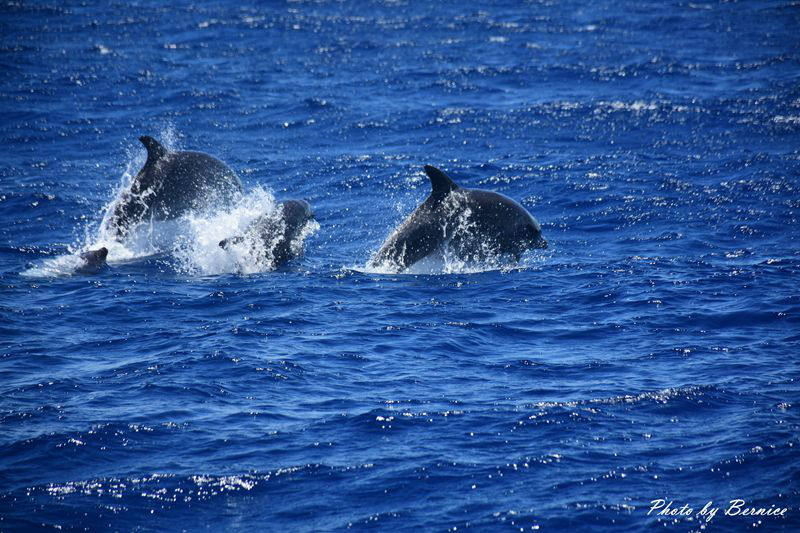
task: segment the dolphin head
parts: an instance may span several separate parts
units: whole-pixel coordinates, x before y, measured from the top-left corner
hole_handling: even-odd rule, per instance
[[[91,250],[81,253],[80,257],[84,260],[93,264],[97,264],[101,263],[106,260],[108,254],[108,250],[106,247],[102,247],[96,250]]]
[[[106,247],[102,247],[96,250],[91,250],[81,253],[80,257],[82,264],[76,268],[76,272],[83,273],[96,273],[106,265],[106,259],[108,254],[108,250]]]
[[[287,200],[282,203],[283,207],[283,213],[284,217],[287,221],[291,220],[300,223],[306,222],[315,218],[314,214],[309,203],[304,200]]]

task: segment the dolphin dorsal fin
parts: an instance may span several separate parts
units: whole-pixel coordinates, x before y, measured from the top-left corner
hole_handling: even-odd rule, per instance
[[[139,138],[139,139],[145,147],[147,151],[147,160],[146,165],[152,164],[165,156],[168,152],[157,140],[152,137],[144,135]]]
[[[430,165],[425,165],[424,169],[431,182],[432,189],[431,196],[443,196],[454,190],[460,189],[458,185],[452,181],[452,179],[440,170]]]

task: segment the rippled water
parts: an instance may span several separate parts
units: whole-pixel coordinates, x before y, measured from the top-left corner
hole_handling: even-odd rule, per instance
[[[710,529],[796,530],[800,525],[799,365],[800,179],[800,12],[795,2],[386,3],[309,2],[112,5],[4,2],[0,9],[0,142],[0,529],[61,528],[280,530],[392,529],[403,530],[650,530],[660,523],[676,530],[701,529],[700,506],[742,498],[755,507],[789,507],[785,517],[715,516]],[[526,254],[519,265],[445,266],[432,275],[382,273],[366,267],[372,252],[429,193],[422,165],[436,164],[463,186],[498,191],[521,202],[541,223],[549,249]],[[101,222],[111,202],[145,161],[140,134],[152,134],[176,149],[204,150],[228,163],[245,183],[246,199],[237,209],[210,217],[198,213],[124,248],[104,239]],[[215,243],[287,197],[309,200],[321,227],[305,240],[305,257],[273,272],[224,255]],[[68,263],[82,248],[109,243],[109,268],[95,275],[75,275]],[[650,501],[661,498],[694,507],[694,516],[648,517]]]

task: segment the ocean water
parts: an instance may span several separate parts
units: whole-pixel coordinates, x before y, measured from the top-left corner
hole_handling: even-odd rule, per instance
[[[345,530],[445,531],[796,530],[800,527],[800,230],[800,7],[793,1],[699,2],[170,2],[126,3],[3,1],[0,13],[0,529],[341,531]],[[444,260],[419,273],[391,273],[365,267],[372,253],[430,191],[423,164],[439,166],[463,186],[498,191],[522,203],[541,223],[549,248],[527,253],[518,264],[464,265]],[[102,230],[109,207],[143,164],[142,134],[153,135],[172,148],[204,151],[225,161],[242,178],[246,197],[232,210],[148,226],[131,243],[118,244]],[[305,238],[305,256],[277,270],[224,252],[215,243],[287,197],[308,199],[320,224]],[[104,244],[109,247],[109,267],[94,275],[74,273],[75,253]],[[781,516],[724,515],[736,498],[753,507],[789,509]],[[692,512],[660,516],[650,509],[659,498]],[[712,518],[699,510],[709,502],[721,511]]]

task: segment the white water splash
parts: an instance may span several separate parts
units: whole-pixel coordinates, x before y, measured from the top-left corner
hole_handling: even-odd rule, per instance
[[[370,259],[366,265],[353,266],[349,270],[367,274],[433,275],[472,274],[494,271],[507,272],[535,268],[546,260],[545,253],[550,255],[551,251],[537,250],[526,251],[518,261],[513,257],[488,253],[478,254],[473,258],[465,258],[452,249],[448,241],[431,253],[405,269],[399,269],[397,265],[388,261],[377,264],[373,264]]]
[[[33,266],[19,274],[22,276],[32,278],[46,278],[70,276],[76,273],[85,263],[79,253],[71,253],[44,260],[41,264]]]
[[[278,227],[274,238],[269,241],[262,240],[258,232],[246,232],[247,226],[257,218],[263,215],[281,218],[282,208],[269,191],[258,187],[242,198],[232,210],[207,216],[196,214],[186,217],[187,227],[177,240],[173,252],[176,270],[180,273],[188,275],[215,275],[227,273],[249,274],[275,270],[274,250],[283,236],[283,227]],[[289,244],[295,255],[301,255],[304,241],[307,236],[319,229],[319,224],[312,219],[305,226],[298,236]],[[240,243],[230,244],[224,249],[219,246],[219,242],[230,237],[244,234],[245,238]]]

